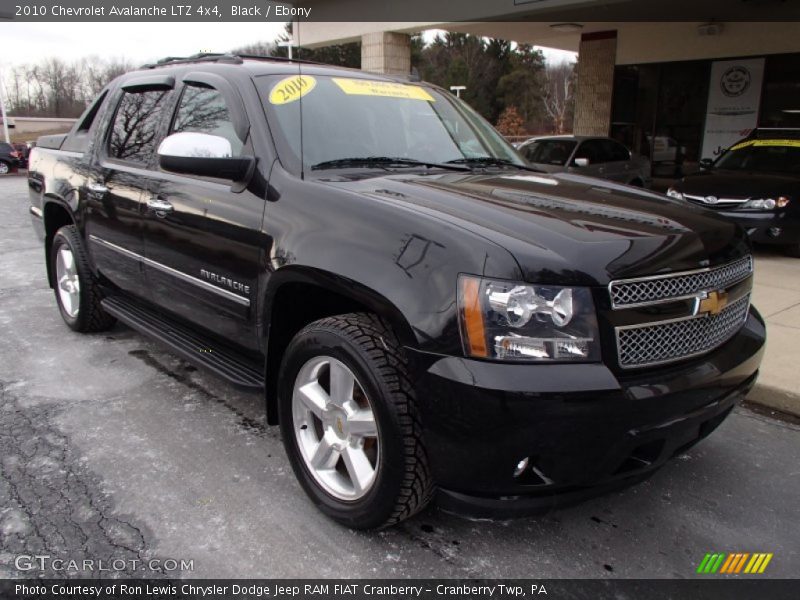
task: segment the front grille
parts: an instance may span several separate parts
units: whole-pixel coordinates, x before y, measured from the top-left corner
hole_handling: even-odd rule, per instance
[[[685,193],[684,198],[692,203],[697,204],[710,209],[718,209],[729,208],[743,204],[749,200],[749,198],[722,198],[703,196],[698,196],[686,194]]]
[[[730,304],[717,315],[703,315],[633,326],[616,328],[616,333],[619,361],[623,368],[641,367],[671,362],[700,355],[722,345],[736,334],[743,324],[748,314],[750,296],[748,294]]]
[[[753,263],[751,255],[719,267],[669,275],[648,277],[611,282],[609,286],[613,309],[664,302],[693,296],[699,292],[726,288],[747,278],[753,272]]]

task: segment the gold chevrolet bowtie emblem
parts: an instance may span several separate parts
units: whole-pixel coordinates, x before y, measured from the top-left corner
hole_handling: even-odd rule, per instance
[[[728,305],[728,296],[727,292],[723,290],[709,292],[705,298],[699,300],[696,311],[696,314],[702,314],[717,315]]]

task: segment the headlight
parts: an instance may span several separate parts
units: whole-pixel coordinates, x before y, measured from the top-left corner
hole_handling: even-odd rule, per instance
[[[674,199],[683,200],[684,198],[683,194],[679,191],[673,188],[669,188],[667,192],[667,196]]]
[[[522,361],[577,361],[584,362],[599,361],[600,355],[596,315],[589,288],[545,286],[485,279],[473,276],[461,275],[459,279],[459,292],[458,296],[461,332],[467,356]]]
[[[773,210],[776,208],[785,208],[789,203],[789,198],[782,196],[776,199],[770,198],[756,199],[752,199],[742,204],[740,208],[754,210]]]

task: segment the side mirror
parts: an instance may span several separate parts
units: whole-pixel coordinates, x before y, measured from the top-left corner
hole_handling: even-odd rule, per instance
[[[573,166],[584,168],[589,166],[591,161],[587,158],[576,158],[573,162]]]
[[[203,133],[189,132],[181,132],[170,135],[163,140],[158,149],[159,163],[162,169],[177,173],[226,179],[234,181],[241,181],[249,177],[255,163],[253,157],[234,157],[230,141],[223,137]]]
[[[706,169],[711,169],[713,166],[714,162],[712,159],[704,158],[705,159],[701,159],[699,164],[701,168]]]

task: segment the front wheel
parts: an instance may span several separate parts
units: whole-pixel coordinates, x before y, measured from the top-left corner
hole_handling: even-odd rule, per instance
[[[70,328],[79,332],[95,332],[107,330],[115,323],[115,319],[104,311],[101,305],[102,294],[99,285],[91,271],[78,230],[74,225],[63,227],[56,232],[52,244],[50,256],[51,272],[54,278],[54,290],[58,306],[63,319]]]
[[[402,349],[391,329],[379,318],[371,314],[354,313],[319,320],[307,326],[295,336],[286,351],[281,369],[279,385],[279,405],[282,436],[293,469],[304,490],[321,511],[341,524],[358,529],[385,527],[404,520],[422,509],[430,499],[433,488],[421,435],[421,427]]]

